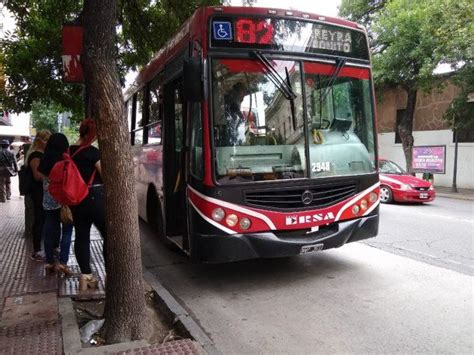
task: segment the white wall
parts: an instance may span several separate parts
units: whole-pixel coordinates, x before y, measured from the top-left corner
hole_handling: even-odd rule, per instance
[[[421,131],[413,132],[415,146],[430,145],[446,145],[446,174],[434,174],[434,182],[435,186],[443,186],[448,187],[452,186],[454,161],[454,151],[453,134],[451,130],[440,130],[436,131]],[[474,188],[474,143],[458,143],[457,188]],[[406,168],[406,163],[401,144],[395,144],[395,132],[389,133],[381,133],[378,135],[379,143],[379,157],[392,160],[404,168]],[[421,178],[421,173],[417,175]]]

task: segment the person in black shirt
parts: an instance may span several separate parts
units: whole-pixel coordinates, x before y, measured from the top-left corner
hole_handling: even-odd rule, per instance
[[[18,168],[14,154],[8,149],[10,144],[8,140],[1,140],[0,159],[0,202],[5,202],[11,198],[11,181],[10,177],[12,172],[18,172]]]
[[[245,140],[245,119],[241,109],[241,105],[244,98],[247,95],[244,83],[238,82],[232,86],[232,87],[227,94],[224,95],[224,113],[227,124],[227,131],[224,138],[225,142],[224,145],[241,145]]]
[[[40,254],[41,248],[42,234],[45,218],[43,206],[43,175],[38,170],[39,165],[42,157],[48,140],[51,134],[48,130],[39,130],[34,141],[28,152],[27,160],[27,165],[31,171],[33,178],[33,183],[31,187],[30,195],[32,199],[34,208],[34,221],[32,235],[33,233],[33,253],[31,257],[32,260],[41,262],[45,260]]]
[[[98,285],[98,280],[92,273],[90,266],[90,232],[92,224],[98,229],[104,241],[103,248],[105,262],[106,236],[105,193],[101,176],[100,153],[98,149],[90,145],[96,139],[95,122],[90,119],[86,119],[81,123],[79,132],[81,137],[75,145],[70,146],[70,154],[73,155],[82,145],[87,147],[80,150],[73,158],[84,181],[88,183],[94,173],[93,179],[89,189],[89,193],[83,201],[77,206],[71,206],[76,234],[74,247],[75,253],[81,272],[81,276],[79,282],[79,290],[85,291],[88,288],[96,288]]]

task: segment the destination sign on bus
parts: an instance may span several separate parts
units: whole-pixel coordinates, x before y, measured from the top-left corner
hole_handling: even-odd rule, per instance
[[[280,18],[213,18],[212,23],[211,46],[216,47],[251,48],[255,47],[292,52],[304,52],[340,55],[364,59],[368,59],[368,52],[367,41],[363,32],[327,24]]]

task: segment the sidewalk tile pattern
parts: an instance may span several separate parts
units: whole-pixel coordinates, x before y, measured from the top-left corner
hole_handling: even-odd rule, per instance
[[[47,321],[43,322],[24,323],[13,326],[0,328],[0,354],[5,355],[30,354],[45,354],[58,355],[63,353],[62,349],[61,326],[59,321]]]
[[[32,241],[24,238],[23,200],[13,198],[8,204],[0,204],[0,235],[2,248],[0,250],[0,265],[2,266],[0,270],[0,297],[6,297],[28,293],[45,292],[57,289],[57,282],[54,277],[45,276],[44,264],[30,260],[29,256],[32,252]]]
[[[126,350],[127,351],[113,352],[105,352],[105,354],[110,355],[123,355],[134,354],[138,355],[153,354],[158,354],[162,355],[167,354],[184,354],[199,354],[206,354],[204,350],[198,343],[189,339],[181,339],[183,340],[178,340],[167,342],[163,344],[157,344],[145,347]]]
[[[97,290],[78,291],[80,270],[74,255],[71,255],[69,261],[69,265],[74,275],[67,278],[59,278],[59,297],[72,297],[83,300],[90,299],[96,299],[105,298],[105,271],[102,250],[103,243],[99,235],[92,237],[90,246],[91,254],[91,266],[93,273],[99,278],[99,286]]]
[[[69,264],[75,275],[69,278],[58,278],[54,275],[47,275],[44,268],[44,263],[32,261],[29,257],[32,253],[32,240],[24,238],[24,203],[22,199],[15,197],[8,203],[0,203],[0,244],[3,248],[0,248],[0,298],[32,293],[45,292],[59,290],[59,296],[76,297],[82,299],[90,299],[105,298],[105,271],[102,253],[102,240],[99,233],[93,227],[91,237],[91,267],[93,271],[99,278],[99,288],[95,290],[82,292],[78,291],[78,282],[80,271],[73,252],[70,256]],[[4,306],[0,304],[0,309]]]

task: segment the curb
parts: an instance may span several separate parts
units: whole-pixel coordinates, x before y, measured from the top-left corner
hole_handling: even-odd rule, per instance
[[[96,355],[103,354],[107,352],[118,352],[122,351],[125,352],[131,349],[145,347],[149,345],[146,341],[142,340],[135,341],[102,346],[95,348],[82,348],[78,326],[76,320],[71,298],[66,297],[58,299],[63,341],[64,354],[67,355],[79,354]]]
[[[221,354],[217,349],[212,341],[202,328],[177,301],[173,295],[164,287],[150,271],[144,269],[143,274],[146,281],[151,286],[158,297],[156,301],[159,311],[173,324],[174,324],[182,331],[191,338],[200,344],[209,355],[219,355]]]
[[[436,197],[441,197],[453,199],[464,200],[474,201],[474,196],[459,194],[461,193],[455,194],[457,193],[445,193],[436,191]]]
[[[143,277],[157,295],[156,302],[158,309],[167,320],[178,328],[182,332],[198,343],[208,355],[221,355],[212,341],[202,328],[177,301],[171,294],[157,279],[150,271],[144,269]],[[150,345],[144,340],[107,345],[96,348],[83,348],[80,340],[80,336],[72,301],[68,296],[63,298],[58,298],[58,303],[63,341],[63,349],[65,355],[83,354],[91,355],[102,354],[109,352],[125,352],[131,349],[146,347]]]

